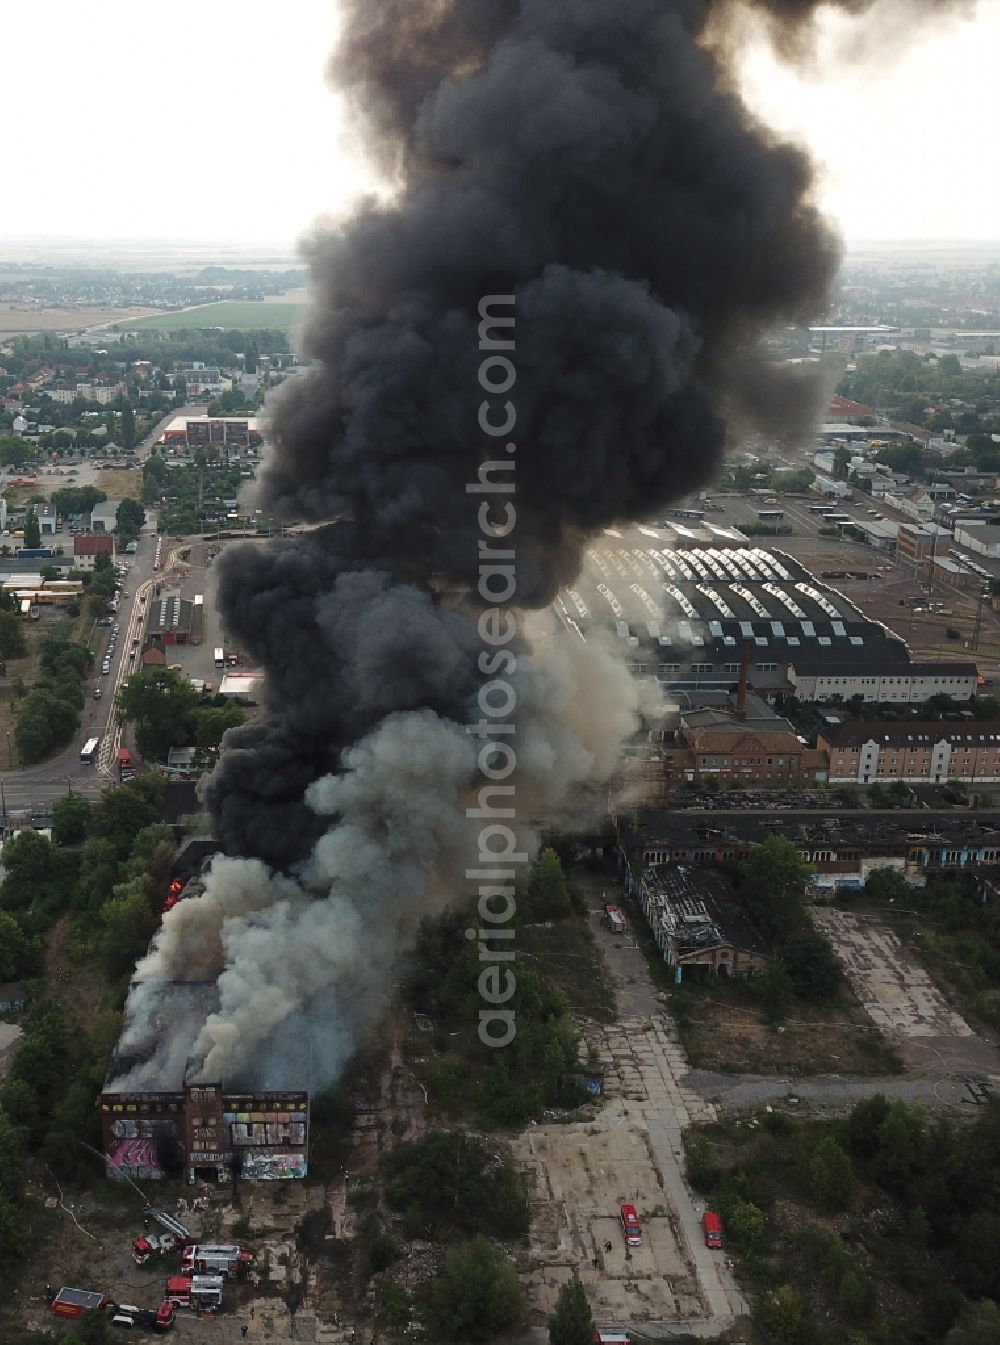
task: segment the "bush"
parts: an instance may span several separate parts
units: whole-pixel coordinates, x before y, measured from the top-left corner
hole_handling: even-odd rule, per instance
[[[802,997],[815,1000],[830,998],[836,994],[843,977],[842,969],[829,939],[813,927],[804,927],[790,934],[780,945],[781,956],[796,993]]]
[[[404,1211],[409,1225],[420,1230],[420,1236],[438,1240],[453,1234],[468,1235],[487,1233],[500,1238],[523,1238],[528,1232],[528,1206],[520,1178],[507,1163],[496,1158],[493,1144],[488,1147],[479,1138],[460,1132],[434,1132],[418,1143],[395,1151],[388,1160],[387,1203],[395,1210]]]
[[[685,1149],[687,1176],[693,1189],[700,1194],[709,1195],[719,1181],[722,1174],[722,1169],[713,1146],[702,1136],[695,1136],[689,1139],[685,1134]]]
[[[809,1177],[814,1195],[821,1208],[831,1212],[848,1209],[852,1203],[855,1187],[854,1173],[849,1157],[833,1138],[825,1137],[818,1145],[809,1165]]]
[[[484,1237],[478,1236],[448,1254],[442,1274],[426,1287],[424,1298],[430,1322],[441,1338],[463,1342],[486,1341],[520,1322],[524,1314],[524,1304],[516,1271],[505,1255]]]
[[[754,1311],[754,1320],[777,1341],[784,1345],[805,1345],[814,1338],[815,1333],[810,1321],[810,1313],[804,1301],[790,1288],[783,1286],[767,1293],[757,1301]]]

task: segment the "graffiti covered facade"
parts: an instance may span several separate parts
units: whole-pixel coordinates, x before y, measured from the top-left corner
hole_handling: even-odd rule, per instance
[[[101,1100],[102,1137],[107,1176],[113,1180],[204,1179],[227,1182],[234,1174],[248,1180],[280,1180],[306,1177],[308,1162],[308,1094],[304,1091],[260,1092],[224,1091],[221,1085],[199,1084],[168,1092],[103,1092]]]

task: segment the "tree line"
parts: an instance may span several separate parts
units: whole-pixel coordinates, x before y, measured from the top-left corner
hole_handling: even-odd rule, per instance
[[[742,1270],[755,1289],[754,1318],[767,1339],[791,1345],[837,1345],[845,1339],[927,1345],[966,1345],[1000,1341],[1000,1265],[995,1254],[1000,1221],[1000,1102],[991,1102],[968,1124],[930,1116],[922,1110],[878,1095],[857,1104],[842,1122],[798,1121],[776,1112],[761,1117],[759,1127],[715,1126],[685,1134],[689,1180],[720,1215],[729,1245],[740,1253]],[[974,1324],[989,1323],[989,1332],[974,1334]]]

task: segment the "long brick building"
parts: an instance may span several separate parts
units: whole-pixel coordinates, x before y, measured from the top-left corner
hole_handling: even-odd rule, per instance
[[[817,747],[829,756],[829,781],[865,784],[893,782],[942,784],[951,781],[988,784],[1000,782],[1000,723],[994,721],[934,722],[885,722],[846,722],[824,728],[818,736]]]

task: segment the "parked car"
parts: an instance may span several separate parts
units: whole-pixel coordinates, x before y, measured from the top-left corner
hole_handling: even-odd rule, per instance
[[[716,1213],[706,1210],[703,1214],[702,1219],[704,1239],[707,1247],[715,1249],[722,1248],[723,1240],[720,1221]]]

